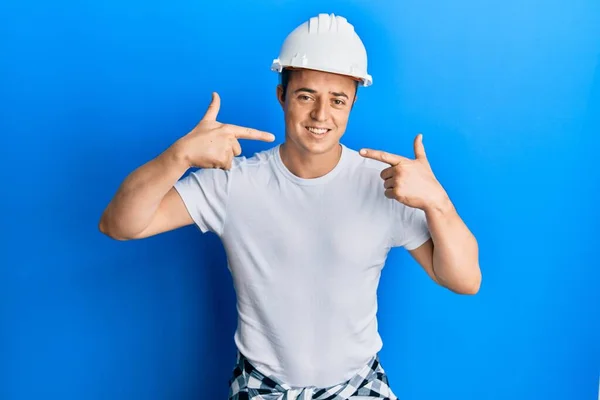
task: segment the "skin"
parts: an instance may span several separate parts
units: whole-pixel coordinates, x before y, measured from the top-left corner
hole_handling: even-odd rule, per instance
[[[239,156],[242,151],[239,139],[273,142],[275,137],[270,133],[248,128],[218,122],[217,118],[220,107],[220,98],[217,93],[213,93],[212,101],[200,122],[188,133],[179,139],[158,156],[135,170],[127,176],[102,214],[99,224],[99,230],[111,238],[118,240],[141,239],[192,224],[193,221],[174,185],[190,167],[230,169],[233,156]]]
[[[219,123],[217,119],[221,98],[214,92],[212,101],[205,115],[194,129],[178,140],[160,155],[132,172],[123,182],[102,215],[99,225],[100,231],[117,240],[141,239],[194,223],[182,200],[173,186],[190,167],[229,169],[234,156],[242,154],[239,139],[273,141],[273,134],[249,128]],[[409,158],[374,149],[362,149],[360,155],[390,164],[381,174],[382,190],[388,199],[424,210],[432,238],[409,253],[435,282],[458,294],[476,294],[480,288],[481,274],[479,266],[477,241],[460,217],[441,184],[437,181],[425,153],[420,133],[414,140],[414,157]],[[286,94],[281,86],[277,86],[277,98],[284,112],[285,140],[280,149],[282,160],[289,170],[297,176],[308,179],[323,176],[334,168],[341,155],[340,140],[346,129],[352,108],[355,102],[355,81],[351,77],[310,70],[297,70],[291,75]],[[329,129],[324,136],[314,136],[306,127],[317,127]]]
[[[309,70],[295,70],[291,76],[285,96],[281,84],[277,88],[277,98],[284,111],[286,139],[281,148],[281,156],[284,163],[292,173],[303,178],[313,178],[321,176],[332,170],[339,160],[341,153],[340,140],[346,129],[352,106],[355,101],[355,82],[353,78],[341,75]],[[322,138],[313,136],[306,128],[310,126],[330,129]]]
[[[479,290],[482,280],[478,257],[478,245],[477,240],[460,217],[446,192],[436,178],[426,155],[421,133],[414,138],[414,159],[377,150],[363,149],[359,152],[363,156],[381,161],[390,165],[381,172],[384,195],[393,200],[424,211],[432,238],[421,246],[409,252],[432,279],[440,285],[458,294],[476,294]]]

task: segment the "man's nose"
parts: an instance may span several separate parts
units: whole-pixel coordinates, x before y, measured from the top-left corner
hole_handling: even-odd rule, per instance
[[[311,118],[317,121],[327,121],[329,114],[328,116],[329,111],[327,103],[321,100],[319,100],[314,103],[314,105],[313,109],[311,113]]]

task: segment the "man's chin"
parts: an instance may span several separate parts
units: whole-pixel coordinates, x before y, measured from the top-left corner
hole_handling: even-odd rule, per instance
[[[315,140],[309,136],[302,136],[298,137],[288,136],[286,138],[287,146],[291,146],[295,147],[301,152],[310,154],[315,155],[320,155],[329,153],[338,150],[337,148],[339,145],[339,138],[329,137],[325,138],[325,140]]]
[[[337,150],[337,148],[339,145],[339,141],[335,140],[319,143],[304,143],[304,147],[307,152],[314,155],[318,155],[327,154]]]

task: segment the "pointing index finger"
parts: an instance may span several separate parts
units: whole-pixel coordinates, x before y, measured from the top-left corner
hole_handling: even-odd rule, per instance
[[[258,140],[267,142],[271,142],[275,140],[275,136],[269,132],[261,131],[256,129],[245,127],[230,125],[228,126],[237,139],[241,139]]]
[[[363,157],[377,160],[383,162],[392,166],[394,166],[404,161],[408,161],[408,158],[393,154],[378,150],[366,149],[361,149],[360,153]]]

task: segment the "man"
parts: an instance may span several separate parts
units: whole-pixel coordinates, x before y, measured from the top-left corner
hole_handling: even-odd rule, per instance
[[[224,245],[237,296],[238,324],[234,339],[239,352],[230,385],[230,399],[322,399],[395,398],[377,355],[382,346],[376,319],[376,289],[390,247],[403,246],[435,282],[457,293],[475,294],[481,282],[477,243],[432,172],[419,134],[414,141],[414,158],[368,149],[356,152],[341,143],[359,86],[370,86],[365,48],[352,26],[343,17],[321,14],[300,25],[287,37],[272,68],[281,74],[281,84],[277,86],[277,97],[285,116],[285,142],[249,157],[241,157],[240,138],[270,142],[276,139],[270,133],[216,122],[221,100],[215,92],[210,106],[197,126],[157,157],[128,175],[100,219],[100,231],[118,240],[143,238],[191,224],[218,234]],[[182,179],[189,167],[199,168]]]

